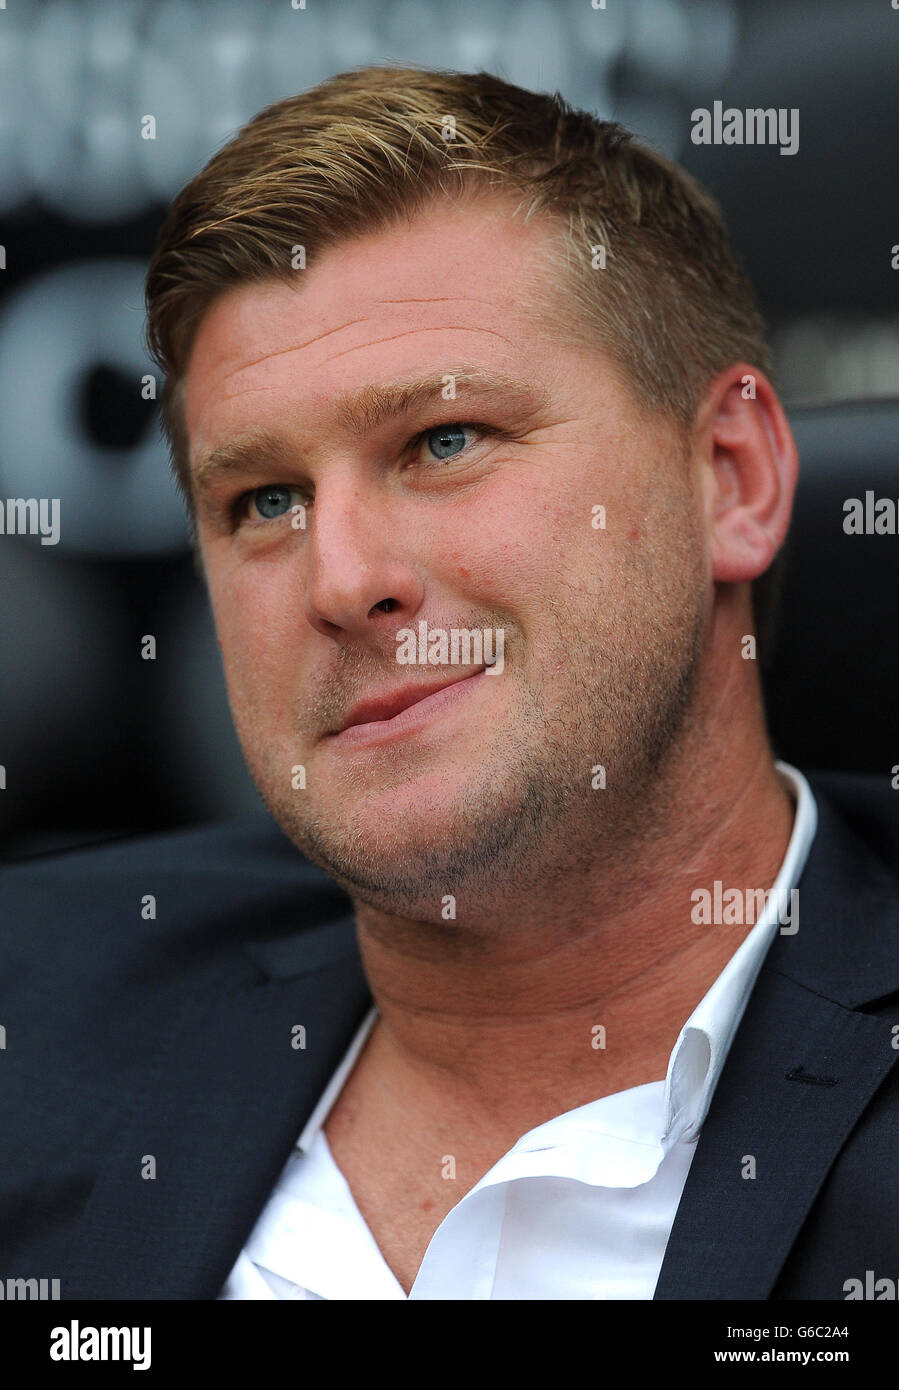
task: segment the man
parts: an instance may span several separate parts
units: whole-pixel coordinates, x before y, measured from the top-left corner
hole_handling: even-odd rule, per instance
[[[384,68],[348,73],[260,114],[179,195],[163,228],[148,276],[149,339],[166,377],[165,419],[212,603],[234,719],[250,769],[277,825],[215,828],[9,870],[7,943],[23,981],[6,1002],[13,1154],[3,1169],[7,1272],[61,1273],[63,1298],[846,1298],[846,1280],[897,1269],[899,1217],[887,1177],[897,1156],[894,997],[899,986],[895,870],[849,826],[855,806],[889,839],[891,791],[864,780],[839,789],[774,760],[766,731],[755,648],[763,585],[788,529],[798,463],[752,298],[711,200],[685,173],[612,126],[491,78]]]

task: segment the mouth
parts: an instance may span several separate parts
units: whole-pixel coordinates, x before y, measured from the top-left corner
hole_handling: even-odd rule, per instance
[[[351,710],[342,728],[326,735],[329,741],[340,744],[357,744],[382,741],[411,730],[432,717],[460,705],[472,692],[485,669],[481,667],[467,675],[425,685],[407,686],[360,703]]]

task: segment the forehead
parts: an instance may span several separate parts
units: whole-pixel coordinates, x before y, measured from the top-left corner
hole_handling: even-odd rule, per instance
[[[550,291],[556,226],[514,215],[514,202],[490,199],[475,205],[438,205],[419,214],[412,222],[337,243],[289,281],[277,279],[243,285],[222,294],[207,311],[197,332],[184,382],[184,407],[192,457],[237,427],[263,422],[273,411],[323,412],[342,392],[367,383],[441,370],[453,361],[464,360],[526,375],[544,376],[553,356],[551,323],[539,310],[543,292]]]

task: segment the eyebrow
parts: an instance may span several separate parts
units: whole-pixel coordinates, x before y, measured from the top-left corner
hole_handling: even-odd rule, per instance
[[[332,409],[337,426],[352,437],[361,438],[391,419],[401,417],[422,406],[442,399],[442,392],[452,377],[456,396],[445,401],[448,419],[455,414],[458,403],[500,399],[524,418],[536,415],[548,405],[549,393],[540,383],[522,381],[500,370],[466,367],[453,371],[440,371],[418,378],[386,384],[372,384],[339,394]],[[202,493],[223,473],[246,471],[264,461],[271,465],[295,463],[295,450],[284,436],[262,426],[242,433],[213,448],[200,457],[193,471],[194,486]]]

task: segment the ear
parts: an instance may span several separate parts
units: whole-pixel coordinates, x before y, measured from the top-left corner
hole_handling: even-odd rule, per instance
[[[725,583],[750,582],[766,570],[782,544],[788,530],[798,472],[798,453],[786,416],[770,381],[756,368],[742,362],[733,364],[711,381],[697,413],[693,448],[701,468],[713,579]]]

